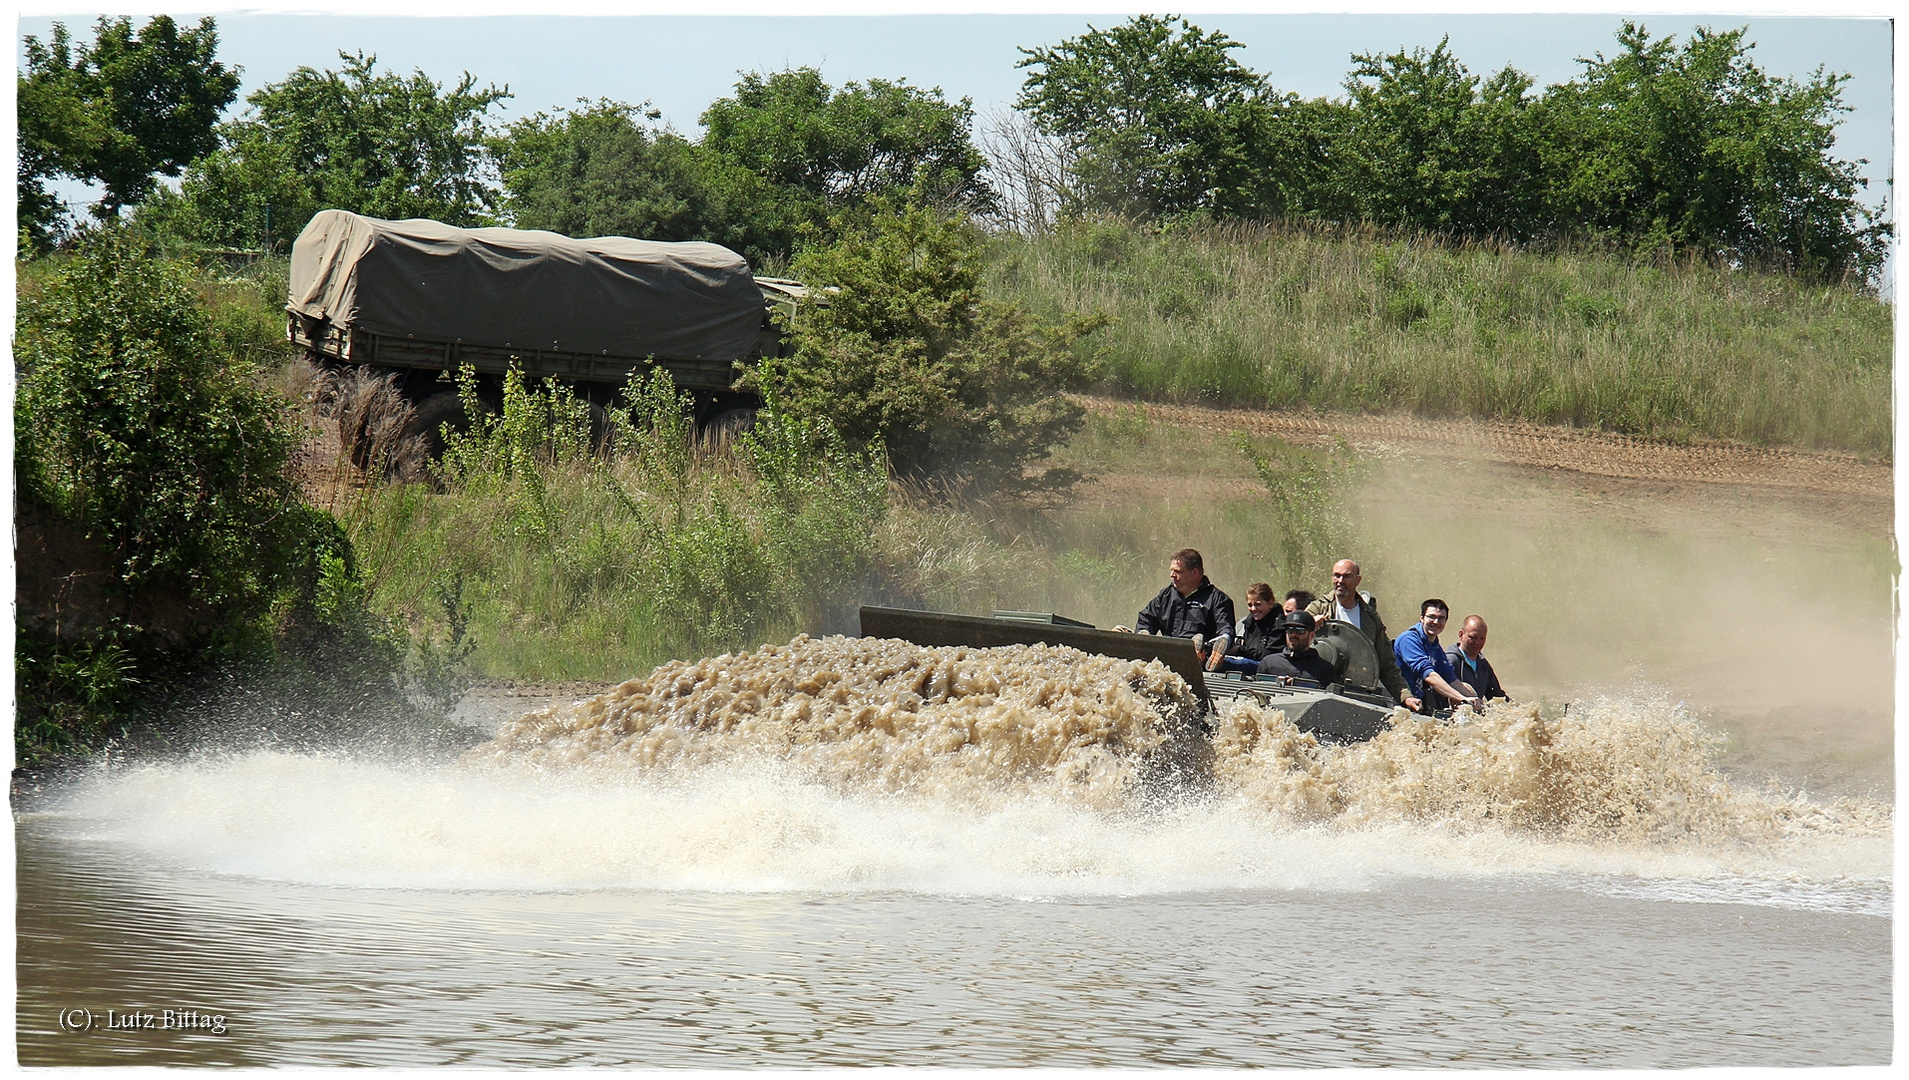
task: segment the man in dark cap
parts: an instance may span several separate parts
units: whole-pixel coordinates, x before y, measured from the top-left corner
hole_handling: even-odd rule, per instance
[[[1299,611],[1285,616],[1284,627],[1286,646],[1281,652],[1269,655],[1260,661],[1259,672],[1262,676],[1279,676],[1291,679],[1306,679],[1323,687],[1342,682],[1345,664],[1343,657],[1337,663],[1325,660],[1313,647],[1316,630],[1316,620],[1309,612]]]

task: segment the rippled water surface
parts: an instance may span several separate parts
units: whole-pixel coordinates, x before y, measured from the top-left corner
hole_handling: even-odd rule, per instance
[[[1710,1066],[1884,1064],[1891,1046],[1888,894],[1845,890],[1840,911],[1813,906],[1809,895],[1752,896],[1728,884],[1612,888],[1596,877],[1526,875],[1486,880],[1376,879],[1360,890],[1236,889],[1145,895],[927,895],[900,892],[751,894],[636,890],[532,892],[346,888],[206,875],[72,835],[62,820],[26,818],[19,824],[19,1050],[22,1064],[659,1064],[711,1066],[832,1064],[1119,1065],[1165,1064]],[[157,1013],[165,1009],[223,1015],[226,1031],[59,1031],[60,1009]]]

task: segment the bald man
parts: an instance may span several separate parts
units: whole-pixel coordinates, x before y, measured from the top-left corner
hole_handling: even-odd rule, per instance
[[[1352,624],[1372,643],[1378,662],[1380,680],[1386,691],[1407,708],[1416,712],[1421,710],[1423,702],[1409,692],[1393,651],[1392,643],[1374,605],[1357,590],[1363,575],[1359,565],[1351,559],[1341,559],[1332,568],[1332,588],[1328,595],[1311,603],[1306,610],[1319,621],[1336,620]]]
[[[1461,683],[1468,684],[1477,697],[1485,699],[1495,698],[1509,700],[1490,663],[1482,656],[1487,636],[1487,626],[1482,617],[1474,614],[1466,617],[1459,631],[1454,645],[1446,649],[1446,656],[1456,671]]]

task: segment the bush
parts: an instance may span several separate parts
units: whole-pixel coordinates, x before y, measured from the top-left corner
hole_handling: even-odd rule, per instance
[[[1014,490],[1038,481],[1024,473],[1082,424],[1083,411],[1062,392],[1085,384],[1099,373],[1082,340],[1102,320],[1070,316],[1058,323],[1045,322],[1022,308],[983,296],[984,244],[964,218],[942,216],[919,205],[880,204],[867,228],[845,230],[846,238],[798,257],[793,272],[814,288],[831,288],[827,306],[812,307],[792,329],[793,357],[764,365],[756,378],[794,414],[822,419],[852,443],[885,445],[893,469],[904,478],[973,481]]]
[[[1342,440],[1329,450],[1312,450],[1292,445],[1275,436],[1257,441],[1243,433],[1234,433],[1234,444],[1252,464],[1270,498],[1272,512],[1263,518],[1262,536],[1276,547],[1266,554],[1273,565],[1293,581],[1327,581],[1332,564],[1353,547],[1354,534],[1348,505],[1360,478],[1360,469],[1352,453]]]
[[[209,312],[197,293],[207,283],[189,266],[154,258],[134,235],[118,231],[94,235],[72,258],[38,266],[21,289],[15,426],[21,587],[17,612],[17,751],[22,761],[91,748],[182,688],[244,682],[254,698],[234,715],[249,731],[269,728],[270,709],[295,696],[306,703],[289,712],[297,732],[323,728],[331,717],[415,716],[449,708],[462,641],[413,643],[399,626],[369,612],[344,530],[329,514],[305,505],[287,467],[302,433],[282,398],[258,384],[273,358],[241,296]],[[209,698],[186,710],[197,722],[217,702]]]
[[[93,238],[75,258],[54,270],[37,293],[23,296],[16,353],[21,378],[16,406],[16,466],[21,495],[73,521],[111,552],[118,586],[130,594],[157,589],[177,590],[232,622],[262,615],[282,590],[315,573],[316,548],[327,545],[327,521],[302,505],[285,466],[300,436],[281,400],[259,387],[193,295],[193,276],[185,267],[155,260],[126,235],[106,234]]]

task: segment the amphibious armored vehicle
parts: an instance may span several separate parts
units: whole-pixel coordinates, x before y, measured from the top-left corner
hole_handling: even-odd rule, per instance
[[[1329,620],[1320,627],[1313,647],[1335,665],[1343,658],[1343,681],[1325,687],[1202,670],[1191,639],[1112,631],[1051,613],[996,611],[988,617],[866,606],[860,609],[862,636],[900,639],[926,646],[964,645],[978,647],[1046,643],[1124,659],[1159,660],[1183,678],[1208,708],[1231,698],[1250,697],[1271,708],[1281,709],[1296,726],[1325,741],[1348,742],[1365,741],[1387,729],[1393,705],[1378,683],[1378,661],[1370,643],[1352,625]]]

